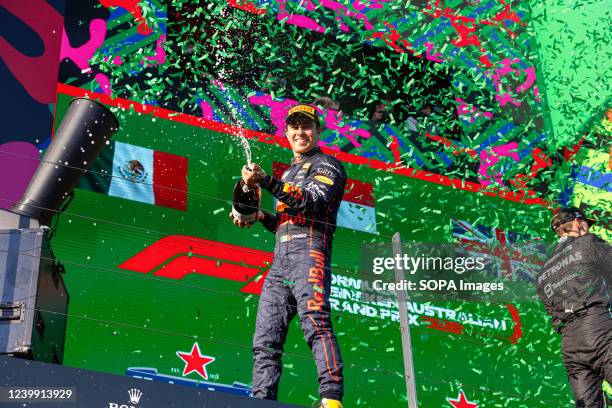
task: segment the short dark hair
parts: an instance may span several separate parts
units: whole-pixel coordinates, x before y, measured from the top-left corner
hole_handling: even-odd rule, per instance
[[[323,97],[316,98],[313,103],[313,104],[318,105],[326,109],[330,108],[331,106],[334,102],[330,97],[326,96],[321,96]]]
[[[378,107],[382,105],[383,106],[387,107],[388,104],[387,104],[386,100],[383,100],[379,99],[377,100],[376,100],[369,105],[369,115],[370,117],[375,113],[378,111]]]
[[[575,207],[564,207],[557,210],[553,216],[550,225],[552,230],[556,232],[557,228],[563,224],[574,221],[576,219],[582,219],[586,221],[590,226],[595,223],[595,220],[586,217],[585,213],[579,208]]]

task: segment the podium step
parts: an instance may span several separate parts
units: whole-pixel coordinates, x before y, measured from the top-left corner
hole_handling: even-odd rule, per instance
[[[116,408],[280,408],[296,408],[300,406],[262,400],[234,394],[150,380],[104,373],[6,356],[0,356],[0,370],[3,374],[0,380],[0,406],[10,403],[16,407],[36,407],[43,406],[49,408],[89,408],[93,407]]]

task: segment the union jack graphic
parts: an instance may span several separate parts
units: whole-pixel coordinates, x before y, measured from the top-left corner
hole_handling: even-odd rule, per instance
[[[546,261],[546,252],[544,242],[527,234],[503,230],[499,228],[480,225],[475,225],[463,220],[451,219],[453,239],[469,254],[473,256],[484,256],[487,273],[497,278],[505,278],[509,280],[516,280],[530,282],[535,282],[535,277]]]

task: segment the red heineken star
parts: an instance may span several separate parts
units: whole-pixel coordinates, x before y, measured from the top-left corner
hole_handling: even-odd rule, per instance
[[[468,401],[464,394],[463,390],[460,390],[459,394],[456,400],[453,400],[447,397],[447,401],[455,408],[478,408],[478,404]]]
[[[177,354],[186,364],[183,371],[183,376],[187,375],[193,371],[195,371],[206,380],[208,376],[205,366],[216,359],[213,357],[202,355],[197,342],[193,344],[190,354],[186,352],[177,351]]]

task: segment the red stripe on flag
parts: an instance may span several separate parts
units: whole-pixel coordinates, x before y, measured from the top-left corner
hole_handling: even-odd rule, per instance
[[[187,209],[187,180],[188,162],[187,158],[169,153],[154,151],[154,160],[153,185],[155,200],[155,204],[166,207],[186,211]]]
[[[367,206],[374,207],[374,203],[373,190],[372,184],[353,179],[348,179],[347,182],[343,199],[343,201],[348,201],[353,203]]]

